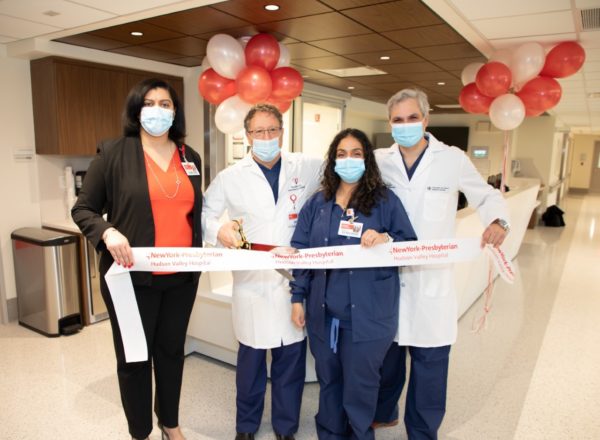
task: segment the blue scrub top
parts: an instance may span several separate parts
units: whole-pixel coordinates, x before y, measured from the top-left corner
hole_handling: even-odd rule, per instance
[[[263,173],[269,184],[272,190],[274,198],[276,204],[278,200],[279,177],[281,168],[281,156],[271,169],[270,169],[255,161]]]

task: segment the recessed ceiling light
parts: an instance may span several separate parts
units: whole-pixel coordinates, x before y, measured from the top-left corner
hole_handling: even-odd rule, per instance
[[[381,55],[380,60],[390,60],[390,56],[382,56]]]
[[[140,37],[138,36],[143,36],[143,32],[137,31],[132,31],[130,34],[133,36]]]
[[[358,67],[342,69],[318,69],[318,71],[339,77],[369,76],[372,75],[383,75],[387,74],[387,72],[368,66]]]
[[[437,85],[442,86],[446,84],[445,82],[439,81],[441,82],[437,82]]]
[[[354,86],[348,86],[347,89],[352,90],[356,89],[355,88]]]
[[[268,11],[276,11],[280,9],[280,6],[275,4],[268,4],[264,6],[264,9]]]
[[[442,109],[459,109],[463,107],[459,104],[436,104],[435,106]]]

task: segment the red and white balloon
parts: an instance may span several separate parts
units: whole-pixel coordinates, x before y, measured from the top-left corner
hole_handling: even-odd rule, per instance
[[[207,55],[202,64],[202,71],[198,83],[200,95],[207,101],[218,106],[215,115],[215,122],[219,130],[225,133],[235,133],[243,128],[243,121],[251,106],[258,103],[269,103],[275,106],[283,113],[289,109],[293,99],[300,95],[303,88],[303,78],[297,70],[290,67],[290,54],[286,46],[278,42],[271,34],[261,33],[249,38],[236,39],[226,34],[217,34],[210,39],[207,46]]]
[[[537,116],[557,105],[562,95],[562,89],[556,78],[564,78],[577,72],[582,66],[585,60],[585,51],[577,42],[563,42],[552,48],[546,56],[542,46],[537,43],[526,43],[513,50],[502,49],[494,53],[488,63],[471,63],[462,70],[461,79],[464,86],[459,95],[459,102],[462,108],[469,113],[488,114],[492,123],[501,130],[512,130],[521,124],[525,116]]]

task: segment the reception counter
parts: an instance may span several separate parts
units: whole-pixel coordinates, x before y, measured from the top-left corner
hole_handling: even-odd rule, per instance
[[[186,353],[197,352],[230,364],[235,365],[238,345],[234,335],[231,320],[231,288],[232,278],[230,272],[212,272],[201,275],[198,294],[190,322],[186,347]],[[538,179],[513,179],[510,183],[512,190],[505,195],[510,211],[511,231],[503,245],[505,254],[511,261],[517,254],[525,233],[533,210],[537,205],[539,183]],[[456,264],[456,283],[459,307],[459,318],[475,301],[483,292],[487,285],[488,261],[483,253],[477,259],[464,263]],[[458,237],[467,237],[480,236],[484,230],[475,209],[465,208],[457,213],[456,233]],[[313,368],[307,368],[307,375],[314,375]]]

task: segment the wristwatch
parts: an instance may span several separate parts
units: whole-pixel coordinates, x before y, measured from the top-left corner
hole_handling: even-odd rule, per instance
[[[494,223],[498,224],[507,234],[510,232],[510,226],[508,222],[502,219],[499,218],[495,220]]]

